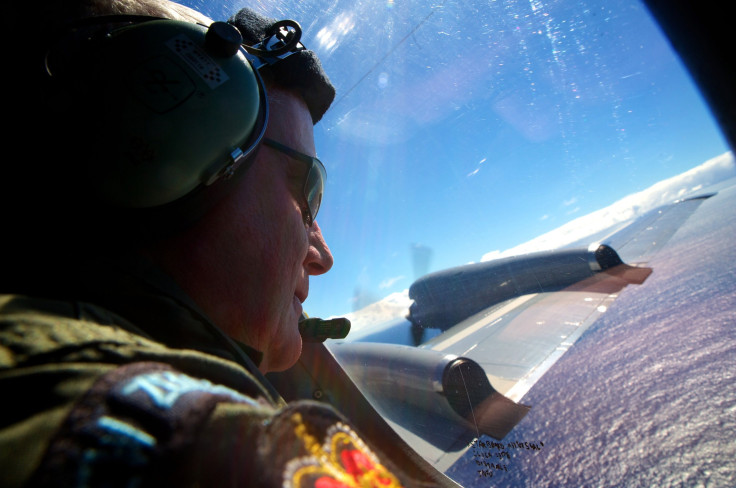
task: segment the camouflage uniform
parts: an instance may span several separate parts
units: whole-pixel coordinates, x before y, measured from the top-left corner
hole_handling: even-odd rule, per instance
[[[95,302],[52,300],[14,296],[0,296],[0,383],[4,397],[0,449],[0,468],[4,486],[196,486],[397,486],[411,482],[396,476],[333,409],[315,402],[297,402],[286,405],[257,370],[258,354],[224,336],[173,282],[142,261],[135,260],[113,269],[98,268],[91,280]]]

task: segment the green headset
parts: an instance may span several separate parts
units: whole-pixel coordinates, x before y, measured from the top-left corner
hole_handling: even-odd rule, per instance
[[[302,32],[295,21],[281,21],[275,25],[271,36],[254,46],[243,46],[240,32],[228,23],[216,22],[207,27],[187,22],[136,16],[111,16],[88,19],[77,23],[58,36],[46,53],[44,69],[52,85],[53,101],[62,120],[73,116],[76,131],[81,131],[80,159],[83,169],[78,181],[106,206],[136,211],[166,208],[218,185],[249,165],[265,131],[268,115],[266,91],[257,69],[305,48],[298,42]]]

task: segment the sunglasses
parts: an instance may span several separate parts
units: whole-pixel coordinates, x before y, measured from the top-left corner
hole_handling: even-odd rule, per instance
[[[321,204],[326,178],[326,171],[324,165],[318,158],[309,156],[273,140],[265,138],[261,141],[266,145],[294,159],[306,164],[308,168],[307,174],[303,189],[303,195],[306,201],[309,214],[309,225],[311,226],[315,220]]]

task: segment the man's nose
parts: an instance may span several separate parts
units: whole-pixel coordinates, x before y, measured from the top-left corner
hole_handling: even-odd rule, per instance
[[[318,275],[323,274],[330,270],[334,263],[334,260],[330,250],[325,241],[318,224],[316,221],[307,229],[309,240],[309,249],[306,257],[305,262],[309,275]]]

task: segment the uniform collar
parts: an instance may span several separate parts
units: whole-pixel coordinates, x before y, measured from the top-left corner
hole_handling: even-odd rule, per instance
[[[191,349],[210,354],[238,363],[259,380],[262,385],[268,389],[275,402],[281,401],[279,395],[258,369],[263,357],[263,353],[251,347],[233,340],[217,327],[192,299],[184,292],[176,282],[146,257],[135,253],[113,259],[97,260],[84,268],[83,278],[85,299],[105,307],[126,319],[138,328],[137,332],[172,348]]]

